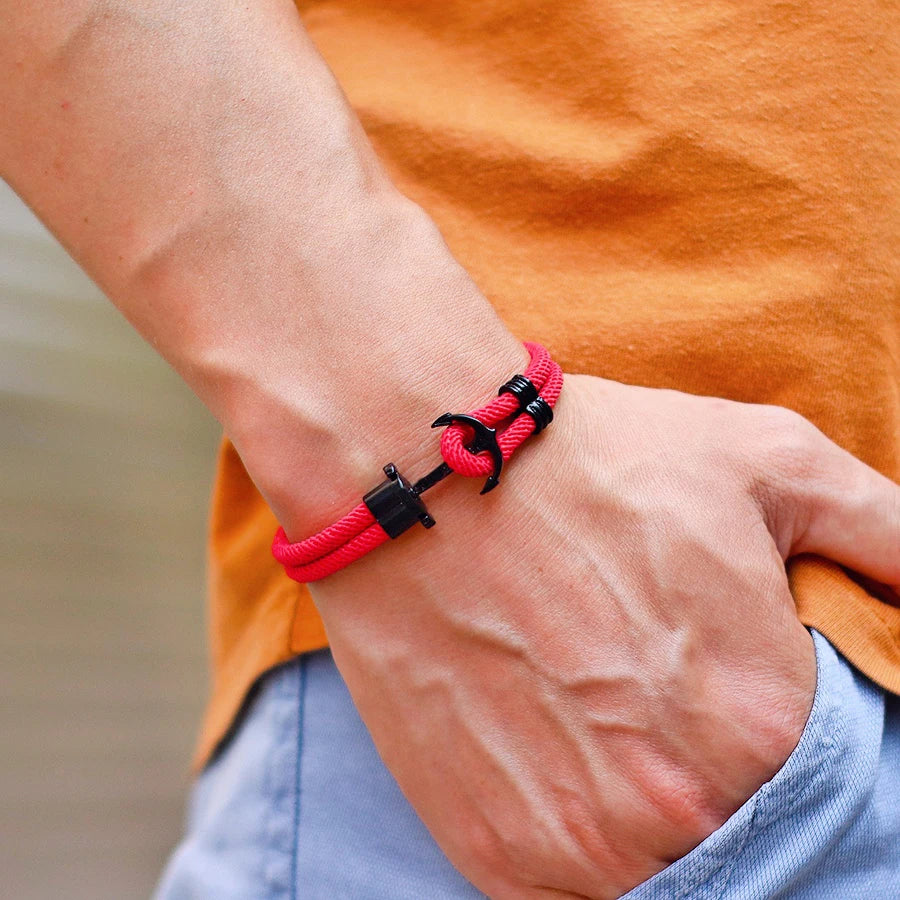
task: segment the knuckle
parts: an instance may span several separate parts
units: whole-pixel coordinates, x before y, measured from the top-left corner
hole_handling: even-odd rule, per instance
[[[809,716],[815,685],[802,691],[798,688],[782,689],[779,693],[774,695],[756,711],[754,750],[758,753],[770,777],[782,767],[799,742]]]
[[[812,507],[811,500],[816,496],[827,474],[829,462],[823,444],[826,439],[811,422],[793,410],[778,406],[758,406],[755,410],[754,421],[750,431],[753,444],[746,467],[748,491],[760,510],[767,527],[783,554],[788,552],[797,534],[803,534],[808,527]]]
[[[794,481],[815,476],[821,469],[821,448],[822,434],[811,422],[798,413],[785,407],[764,407],[759,417],[758,429],[756,437],[764,468],[763,475],[782,481]]]
[[[484,823],[470,823],[465,834],[464,855],[477,871],[493,873],[498,879],[508,877],[516,870],[510,861],[509,838],[495,826]]]

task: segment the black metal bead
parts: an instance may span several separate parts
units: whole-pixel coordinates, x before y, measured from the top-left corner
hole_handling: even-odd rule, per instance
[[[538,397],[529,403],[521,412],[528,415],[535,421],[535,429],[533,434],[537,434],[553,421],[553,411],[551,406],[542,397]]]
[[[509,393],[516,397],[519,403],[520,412],[524,412],[525,408],[538,397],[539,393],[532,381],[522,374],[517,374],[498,389],[498,395],[505,393]]]

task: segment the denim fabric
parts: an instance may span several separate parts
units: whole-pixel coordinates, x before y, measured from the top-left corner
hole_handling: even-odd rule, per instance
[[[446,860],[380,761],[327,650],[306,655],[267,675],[238,729],[223,752],[198,779],[191,798],[187,834],[170,861],[156,893],[156,900],[296,900],[455,900],[482,897]],[[626,895],[631,900],[795,898],[799,900],[900,899],[900,699],[886,694],[853,669],[820,634],[814,631],[819,678],[812,712],[799,743],[783,768],[720,828],[693,851]]]

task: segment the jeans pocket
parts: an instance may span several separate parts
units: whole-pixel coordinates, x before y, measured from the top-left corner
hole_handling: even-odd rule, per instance
[[[838,665],[837,655],[829,643],[817,631],[812,631],[815,649],[817,677],[814,698],[809,716],[797,744],[781,768],[764,784],[721,826],[687,854],[627,893],[621,900],[663,900],[720,898],[725,891],[732,868],[741,863],[745,847],[755,831],[766,826],[776,819],[790,816],[794,808],[825,774],[835,735],[840,723],[831,688],[831,681]]]

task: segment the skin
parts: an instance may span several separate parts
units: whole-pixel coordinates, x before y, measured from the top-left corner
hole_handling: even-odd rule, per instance
[[[387,765],[449,858],[480,888],[495,898],[616,897],[694,847],[781,767],[800,737],[816,687],[811,637],[796,617],[783,566],[791,553],[819,553],[895,590],[900,583],[900,488],[843,451],[790,410],[642,388],[569,372],[552,427],[520,449],[500,489],[478,498],[480,483],[448,478],[427,495],[439,523],[426,538],[414,531],[312,587],[339,667]],[[438,411],[476,408],[492,387],[526,365],[528,356],[448,249],[427,213],[392,187],[341,91],[288,2],[262,0],[241,6],[208,1],[134,3],[71,1],[54,8],[23,0],[0,0],[0,171],[132,322],[217,415],[289,536],[298,540],[332,522],[372,486],[388,453],[404,472],[423,474],[437,462],[437,439],[427,426]]]

